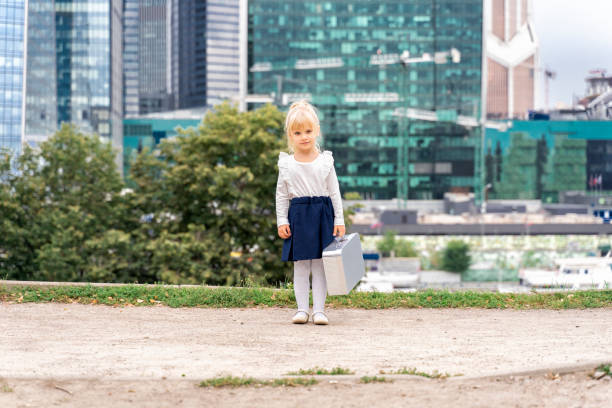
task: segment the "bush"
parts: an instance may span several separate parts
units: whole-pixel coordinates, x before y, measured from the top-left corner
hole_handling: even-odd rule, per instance
[[[397,231],[393,230],[387,230],[383,238],[377,242],[376,246],[378,251],[382,253],[383,256],[388,256],[392,253],[398,257],[417,257],[418,255],[412,242],[404,239],[396,239]]]
[[[443,250],[442,259],[442,268],[447,271],[456,272],[460,273],[466,271],[469,267],[471,262],[471,258],[469,254],[469,245],[463,241],[453,240],[448,243],[446,248]]]
[[[383,256],[387,256],[395,249],[396,241],[396,236],[397,232],[393,230],[387,230],[383,238],[376,243],[377,250],[383,254]]]
[[[400,257],[417,257],[418,255],[414,248],[414,244],[407,240],[403,239],[399,239],[395,241],[395,256]]]

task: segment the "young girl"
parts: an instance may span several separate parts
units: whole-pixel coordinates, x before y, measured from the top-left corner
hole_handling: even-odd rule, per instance
[[[291,321],[296,324],[308,323],[309,317],[309,276],[312,272],[313,310],[313,320],[315,324],[325,325],[329,322],[324,310],[327,289],[322,260],[322,250],[334,240],[333,236],[343,236],[345,232],[342,204],[337,177],[334,169],[332,153],[328,151],[321,152],[317,140],[320,135],[319,121],[314,107],[305,101],[300,101],[292,104],[287,115],[285,126],[289,148],[294,154],[280,153],[278,162],[279,172],[276,194],[276,203],[278,234],[284,240],[282,261],[294,261],[294,288],[298,309]]]

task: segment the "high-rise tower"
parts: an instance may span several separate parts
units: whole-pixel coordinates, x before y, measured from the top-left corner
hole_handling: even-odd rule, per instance
[[[28,55],[26,67],[26,99],[25,142],[34,145],[43,141],[56,131],[58,125],[57,86],[57,68],[55,16],[55,0],[28,0],[28,28],[27,33]]]
[[[124,0],[124,57],[125,101],[126,115],[133,116],[176,109],[211,106],[227,99],[236,99],[238,93],[239,71],[239,0]]]
[[[516,118],[523,119],[528,116],[528,111],[534,109],[535,99],[535,79],[538,68],[538,43],[533,29],[531,0],[484,0],[486,58],[487,72],[487,117],[492,118]]]
[[[25,103],[25,82],[24,67],[26,66],[27,4],[26,0],[9,0],[0,3],[0,52],[0,148],[8,149],[15,153],[20,153],[22,143],[25,117],[24,113]]]

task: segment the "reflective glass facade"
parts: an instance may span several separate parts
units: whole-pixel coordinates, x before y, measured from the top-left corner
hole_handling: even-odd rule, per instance
[[[167,63],[169,46],[167,33],[169,21],[167,17],[168,5],[166,0],[140,0],[139,33],[138,43],[139,78],[140,114],[170,110],[173,106],[171,102],[171,91],[168,87],[169,64]]]
[[[124,0],[123,19],[123,31],[124,35],[123,50],[124,86],[124,112],[126,116],[135,115],[139,115],[139,30],[140,26],[139,15],[139,6],[140,0]]]
[[[206,12],[207,0],[173,0],[173,34],[172,63],[176,64],[173,70],[173,91],[178,98],[175,107],[179,109],[202,106],[206,106],[206,73],[207,69],[206,48]]]
[[[487,128],[485,142],[485,181],[492,186],[488,192],[488,199],[540,199],[545,202],[558,202],[560,194],[565,191],[612,191],[612,121],[513,121],[511,126],[506,132]]]
[[[239,0],[124,0],[124,57],[125,103],[126,116],[133,117],[150,113],[163,112],[179,109],[212,106],[228,99],[237,99],[239,84]]]
[[[27,51],[28,55],[27,60],[25,141],[31,145],[35,145],[47,139],[57,128],[58,121],[57,116],[57,82],[49,78],[56,78],[55,24],[53,0],[28,0],[28,28],[27,32],[28,40]]]
[[[207,30],[206,34],[207,56],[207,70],[206,74],[207,82],[207,105],[212,106],[237,95],[239,90],[239,0],[207,0]]]
[[[123,4],[121,0],[55,0],[56,54],[58,123],[67,122],[75,124],[83,131],[97,134],[112,141],[113,146],[120,151],[122,144],[123,89],[122,48],[122,18]],[[122,155],[118,154],[118,164],[120,169]]]
[[[0,5],[0,149],[4,148],[9,149],[18,154],[21,150],[23,122],[23,96],[25,52],[25,37],[24,39],[26,17],[25,8],[25,1],[1,0]]]
[[[189,127],[197,128],[203,119],[199,118],[166,118],[144,117],[136,117],[124,119],[124,144],[123,148],[124,160],[124,175],[128,178],[130,169],[131,161],[145,148],[152,150],[164,139],[178,135],[177,128],[181,128],[185,129]]]
[[[249,4],[249,55],[248,94],[277,94],[277,103],[286,108],[292,100],[308,97],[319,110],[325,149],[333,150],[342,192],[357,191],[367,198],[386,199],[396,197],[421,199],[441,198],[446,191],[478,191],[480,187],[479,166],[480,128],[466,128],[451,122],[458,114],[480,118],[482,47],[482,0],[354,1],[251,0]],[[397,108],[409,108],[439,112],[440,122],[430,122],[394,116]],[[453,63],[440,55],[453,49],[460,51],[460,63]],[[411,58],[430,61],[400,64],[398,59],[407,50]],[[439,65],[425,57],[427,52]]]

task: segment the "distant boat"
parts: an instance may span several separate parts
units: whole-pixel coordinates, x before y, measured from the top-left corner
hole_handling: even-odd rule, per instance
[[[366,273],[361,282],[365,289],[367,287],[371,287],[375,290],[383,292],[384,291],[391,291],[395,288],[406,288],[415,287],[419,281],[419,275],[417,274],[395,272],[382,272],[384,273],[370,271]]]
[[[555,261],[556,267],[554,270],[539,269],[528,268],[519,270],[519,282],[523,285],[534,287],[567,288],[575,289],[586,288],[596,288],[601,289],[608,288],[612,288],[612,258],[609,253],[604,257],[586,257],[562,258]]]
[[[419,280],[420,262],[418,258],[401,258],[403,257],[384,258],[376,257],[374,263],[369,263],[368,259],[375,259],[373,258],[366,258],[366,254],[364,254],[368,271],[361,281],[357,291],[393,292],[396,289],[415,288],[418,284]]]

